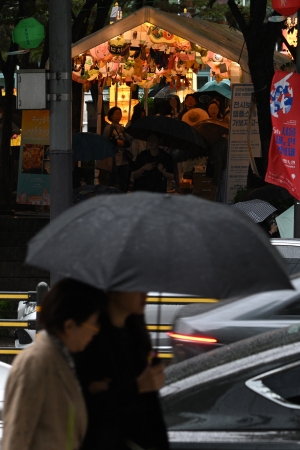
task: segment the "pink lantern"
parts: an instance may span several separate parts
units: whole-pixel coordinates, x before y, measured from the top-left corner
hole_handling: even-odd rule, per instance
[[[293,15],[297,12],[300,7],[300,0],[272,0],[272,6],[274,10],[281,14],[285,16],[289,16]]]

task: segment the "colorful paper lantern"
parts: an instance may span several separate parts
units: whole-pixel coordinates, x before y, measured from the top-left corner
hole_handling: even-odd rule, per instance
[[[13,42],[26,49],[37,48],[41,43],[45,36],[44,26],[34,18],[29,18],[27,19],[23,19],[17,24],[12,33],[12,38]]]
[[[272,6],[274,10],[281,14],[285,16],[289,16],[295,14],[298,10],[300,7],[300,0],[272,0]]]

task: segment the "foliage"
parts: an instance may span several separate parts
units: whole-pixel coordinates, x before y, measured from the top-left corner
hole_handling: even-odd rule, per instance
[[[234,203],[238,203],[239,202],[244,201],[248,198],[247,197],[252,190],[248,189],[246,186],[237,186],[237,190],[236,194],[234,198]]]
[[[151,97],[147,99],[148,111],[148,115],[152,115],[154,112],[154,98]],[[140,103],[143,107],[145,103],[145,97],[144,96],[140,99]]]
[[[47,0],[28,0],[26,1],[12,3],[8,2],[4,4],[1,10],[0,29],[0,52],[5,63],[7,60],[7,53],[10,49],[12,32],[15,26],[22,18],[29,17],[33,17],[46,27],[48,20],[48,9],[49,5]],[[29,62],[32,63],[32,62],[37,63],[40,59],[43,47],[42,43],[38,48],[31,51],[29,57]],[[19,56],[19,65],[23,65],[24,61],[24,56]]]

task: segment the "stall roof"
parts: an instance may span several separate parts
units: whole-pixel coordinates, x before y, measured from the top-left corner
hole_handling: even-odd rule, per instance
[[[149,22],[154,25],[172,33],[182,38],[198,44],[203,47],[215,53],[217,53],[233,61],[239,62],[244,72],[249,73],[248,64],[248,55],[247,50],[242,33],[238,31],[230,29],[228,25],[224,25],[204,20],[186,17],[168,13],[147,6],[140,9],[128,16],[84,38],[72,45],[72,57],[85,52],[94,47],[106,41],[146,22]],[[291,62],[288,57],[278,52],[274,52],[274,62],[280,64]]]

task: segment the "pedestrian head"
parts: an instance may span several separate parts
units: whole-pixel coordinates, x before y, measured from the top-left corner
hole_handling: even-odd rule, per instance
[[[196,107],[196,101],[195,97],[191,94],[187,94],[185,98],[185,101],[184,101],[186,109],[188,109],[188,110]]]
[[[143,314],[146,304],[146,293],[136,292],[109,292],[107,297],[109,297],[107,309],[110,316],[116,324],[119,321],[120,324],[126,320],[130,315],[139,315]]]
[[[61,338],[69,349],[74,352],[83,350],[93,337],[98,331],[98,321],[100,312],[106,305],[106,296],[103,291],[76,280],[70,279],[63,279],[54,285],[46,295],[43,301],[40,319],[41,326],[51,335],[55,335]]]
[[[159,102],[157,106],[157,113],[158,115],[167,116],[171,116],[172,114],[172,107],[170,104],[169,100],[164,100],[160,102]]]
[[[109,121],[115,124],[118,124],[122,118],[122,113],[121,108],[120,108],[116,106],[109,109],[107,116]]]
[[[174,112],[177,112],[177,114],[180,110],[180,100],[178,96],[177,95],[169,98],[169,102],[171,106],[173,115],[174,115]]]
[[[133,113],[131,119],[131,123],[132,123],[143,117],[147,116],[146,115],[145,109],[139,104],[136,104],[133,109]]]
[[[209,115],[210,118],[215,119],[219,119],[221,118],[220,109],[220,105],[218,101],[214,99],[209,102],[207,106],[207,111]]]
[[[159,147],[159,139],[156,135],[152,134],[153,135],[149,135],[149,137],[147,139],[147,148],[151,151],[149,152],[154,152],[158,151]]]

